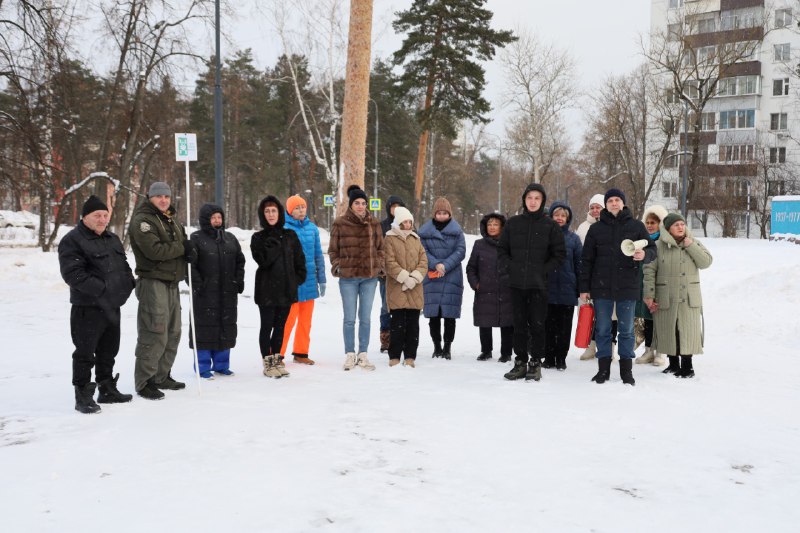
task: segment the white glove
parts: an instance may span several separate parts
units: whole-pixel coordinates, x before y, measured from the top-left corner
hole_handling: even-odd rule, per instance
[[[413,290],[419,282],[413,277],[409,276],[403,283],[404,290]]]

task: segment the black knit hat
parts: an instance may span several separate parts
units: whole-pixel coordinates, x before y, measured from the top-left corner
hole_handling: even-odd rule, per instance
[[[613,197],[618,197],[622,200],[623,204],[626,204],[626,198],[624,193],[619,189],[615,188],[611,188],[605,193],[604,198],[604,203],[607,204],[609,199]]]
[[[101,210],[108,211],[107,205],[100,200],[97,196],[91,195],[84,204],[82,208],[81,216],[84,217],[89,214],[95,211]]]
[[[670,213],[664,218],[662,222],[667,231],[675,222],[680,221],[686,222],[684,218],[681,214],[677,213]]]
[[[349,200],[348,207],[351,207],[353,203],[356,199],[363,199],[368,203],[368,198],[366,194],[359,186],[354,184],[347,188],[347,192]]]

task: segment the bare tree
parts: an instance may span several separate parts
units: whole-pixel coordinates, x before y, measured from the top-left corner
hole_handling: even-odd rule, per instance
[[[506,131],[510,147],[517,156],[529,163],[534,181],[539,184],[555,160],[563,156],[567,149],[563,123],[563,112],[570,107],[575,107],[579,94],[575,78],[575,61],[569,53],[549,43],[543,43],[528,30],[517,30],[518,40],[507,46],[500,56],[506,79],[506,89],[505,102],[515,115]]]

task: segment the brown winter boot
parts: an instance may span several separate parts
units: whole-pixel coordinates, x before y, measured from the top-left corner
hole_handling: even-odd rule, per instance
[[[309,358],[308,358],[307,354],[295,354],[293,358],[294,362],[298,364],[313,365],[315,364],[315,361],[314,361]]]
[[[390,341],[390,330],[380,330],[380,352],[387,352],[389,347]]]

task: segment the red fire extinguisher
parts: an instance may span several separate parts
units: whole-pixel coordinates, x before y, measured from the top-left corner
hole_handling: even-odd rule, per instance
[[[594,324],[594,311],[593,306],[590,302],[580,305],[574,343],[577,348],[586,348],[590,345]]]

